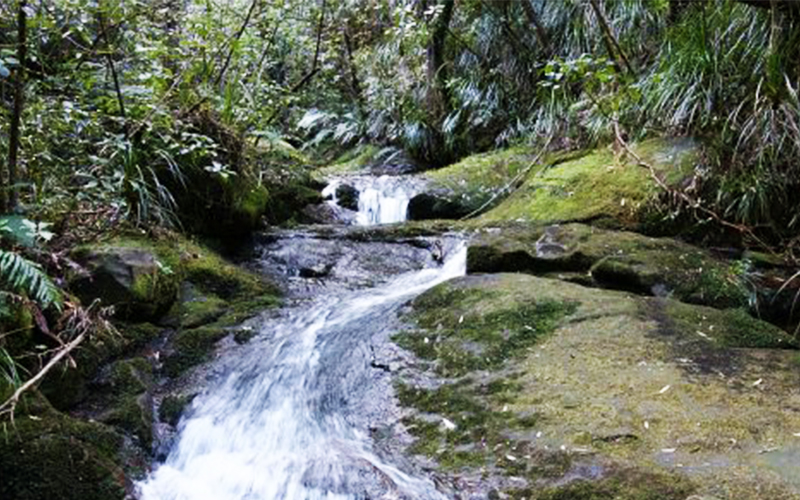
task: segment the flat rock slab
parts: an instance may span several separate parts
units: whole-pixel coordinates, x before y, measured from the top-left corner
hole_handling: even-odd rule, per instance
[[[460,428],[430,434],[428,439],[441,441],[432,446],[419,446],[411,451],[437,458],[456,484],[481,471],[510,498],[658,498],[684,500],[691,498],[775,500],[800,498],[800,357],[795,350],[728,348],[722,338],[728,335],[746,335],[761,322],[741,324],[728,318],[730,313],[656,297],[645,297],[522,274],[471,275],[440,285],[415,300],[411,317],[421,329],[404,334],[429,374],[442,372],[442,366],[469,366],[455,363],[460,340],[485,341],[491,350],[508,340],[505,362],[460,371],[457,378],[440,378],[437,391],[418,389],[403,401],[410,385],[400,391],[401,401],[428,414],[441,414]],[[519,332],[539,328],[542,333],[534,343],[521,344]],[[555,315],[542,308],[546,304],[570,304]],[[475,455],[456,455],[472,442]],[[449,396],[450,400],[440,405],[428,396]],[[429,342],[413,344],[414,335],[425,336]],[[477,434],[468,428],[476,421],[483,427]],[[528,486],[517,486],[509,477],[525,480]],[[527,313],[538,303],[539,316]]]

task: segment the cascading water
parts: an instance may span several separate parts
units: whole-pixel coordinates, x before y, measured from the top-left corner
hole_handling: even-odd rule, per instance
[[[221,385],[195,400],[190,413],[181,424],[177,441],[167,459],[140,487],[141,500],[240,500],[393,499],[434,500],[445,499],[430,480],[413,477],[380,458],[374,450],[363,416],[375,399],[389,398],[388,376],[376,382],[375,369],[370,366],[370,342],[384,320],[410,298],[439,283],[465,273],[466,251],[462,244],[452,251],[444,265],[403,274],[376,288],[328,296],[305,312],[271,327],[266,327]]]
[[[356,223],[362,225],[386,224],[405,221],[407,217],[407,212],[410,199],[421,191],[422,184],[418,179],[400,176],[360,177],[353,177],[333,180],[322,192],[323,196],[330,197],[332,204],[337,204],[336,191],[339,186],[346,184],[354,187],[358,192],[358,212],[356,218]]]

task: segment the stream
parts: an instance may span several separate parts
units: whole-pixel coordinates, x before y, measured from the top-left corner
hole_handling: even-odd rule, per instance
[[[243,347],[221,356],[214,364],[218,375],[194,401],[179,425],[178,433],[166,458],[138,488],[142,500],[187,500],[446,499],[431,480],[404,460],[401,449],[390,450],[377,448],[370,433],[399,419],[392,395],[392,379],[387,366],[376,362],[376,356],[403,357],[389,340],[392,328],[397,326],[396,312],[410,299],[441,282],[465,274],[466,248],[456,237],[445,239],[446,258],[443,264],[436,263],[428,249],[402,244],[341,241],[335,238],[321,239],[310,231],[280,232],[262,247],[262,267],[283,274],[293,303],[274,318],[260,319],[259,334]],[[359,215],[363,224],[385,221],[387,217],[404,219],[403,197],[395,187],[387,193],[385,181],[378,181],[378,186],[362,189]],[[303,279],[297,269],[324,264],[327,279]]]

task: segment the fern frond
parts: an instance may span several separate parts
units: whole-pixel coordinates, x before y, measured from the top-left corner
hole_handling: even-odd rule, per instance
[[[0,285],[6,286],[9,290],[19,293],[23,293],[39,304],[42,310],[52,306],[61,311],[63,300],[62,294],[58,288],[38,264],[28,260],[16,253],[0,250]]]

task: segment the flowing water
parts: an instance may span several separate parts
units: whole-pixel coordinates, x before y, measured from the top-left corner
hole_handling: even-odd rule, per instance
[[[337,204],[336,189],[343,184],[355,187],[358,191],[358,212],[355,220],[357,224],[364,225],[385,224],[406,221],[408,206],[411,198],[420,192],[423,184],[420,180],[409,177],[397,176],[365,177],[354,176],[352,177],[333,180],[323,191],[323,196],[330,197],[333,205]]]
[[[397,499],[429,500],[445,498],[430,480],[405,471],[373,447],[368,421],[391,405],[390,377],[371,366],[371,351],[376,334],[403,303],[433,286],[465,272],[466,251],[461,244],[452,250],[444,265],[401,274],[372,289],[324,294],[302,312],[297,307],[286,319],[265,325],[260,335],[231,364],[223,381],[196,399],[189,414],[180,425],[178,438],[165,462],[139,486],[142,500],[238,500]]]

